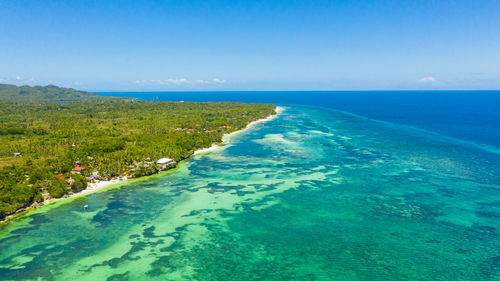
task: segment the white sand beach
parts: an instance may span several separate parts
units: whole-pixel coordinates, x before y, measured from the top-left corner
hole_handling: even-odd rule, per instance
[[[282,112],[285,108],[277,106],[275,109],[276,114],[271,115],[265,118],[263,118],[250,122],[245,128],[230,133],[224,134],[222,140],[223,140],[223,144],[222,145],[214,144],[211,146],[212,147],[199,149],[194,152],[193,155],[197,155],[198,154],[212,151],[223,146],[227,139],[229,137],[244,131],[249,128],[257,124],[269,121],[277,117],[281,111]]]
[[[46,205],[58,200],[71,197],[80,196],[91,193],[109,186],[128,180],[128,177],[122,177],[118,179],[106,180],[99,181],[97,182],[89,183],[87,188],[79,192],[67,195],[61,198],[54,198],[44,201],[42,205]],[[227,138],[236,134],[240,133],[253,126],[260,123],[269,121],[277,117],[284,109],[283,107],[275,107],[276,114],[271,115],[265,118],[262,118],[249,123],[246,127],[240,130],[229,133],[223,135],[223,143],[227,142]],[[211,147],[198,149],[192,154],[195,155],[212,151],[219,148],[223,147],[223,145],[213,144]]]

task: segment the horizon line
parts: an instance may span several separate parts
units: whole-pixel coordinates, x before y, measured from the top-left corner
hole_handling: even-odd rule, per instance
[[[448,92],[471,91],[500,91],[500,89],[446,89],[448,90],[440,89],[393,89],[391,90],[81,90],[97,93],[114,93],[118,92],[129,93],[134,93],[147,92],[151,93],[180,92],[395,92],[399,91],[404,92],[423,92],[427,91],[442,92]]]

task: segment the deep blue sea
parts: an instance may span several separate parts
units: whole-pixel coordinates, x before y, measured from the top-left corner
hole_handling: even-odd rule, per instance
[[[351,113],[378,120],[409,125],[465,140],[500,148],[500,91],[337,91],[325,92],[321,91],[301,92],[269,92],[265,91],[253,92],[228,92],[105,92],[97,94],[106,95],[133,97],[148,100],[187,101],[230,101],[320,106]]]
[[[104,93],[153,100],[192,101],[234,101],[272,103],[280,105],[281,112],[271,120],[257,124],[239,133],[224,138],[224,145],[213,151],[196,155],[174,169],[158,175],[120,183],[87,195],[61,200],[18,217],[0,228],[0,280],[204,280],[208,281],[315,280],[364,281],[409,280],[430,281],[461,280],[500,281],[500,95],[499,91],[422,92],[224,92]]]

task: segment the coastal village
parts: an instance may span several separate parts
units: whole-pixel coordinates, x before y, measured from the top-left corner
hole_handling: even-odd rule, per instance
[[[58,174],[53,177],[63,180],[71,190],[71,186],[75,183],[75,176],[83,176],[86,181],[86,187],[76,191],[67,193],[62,197],[70,197],[82,190],[91,190],[96,189],[118,182],[159,173],[176,167],[177,163],[174,159],[166,157],[161,158],[156,161],[148,157],[143,161],[134,161],[134,163],[128,166],[129,168],[129,173],[125,173],[119,176],[110,177],[106,171],[90,171],[78,161],[75,163],[75,167],[71,171],[69,175]],[[199,133],[209,134],[208,133],[220,132],[224,133],[232,127],[227,125],[223,125],[214,130],[206,127],[198,131],[191,128],[176,128],[176,131],[184,131],[188,134]],[[186,159],[195,154],[209,151],[216,147],[216,144],[209,148],[202,148],[192,152],[188,157],[182,157],[179,161]],[[45,200],[54,199],[45,189],[41,192]],[[257,120],[246,125],[248,127],[259,122],[265,121],[271,118],[273,115],[266,118]],[[71,148],[76,149],[77,147],[74,143]],[[38,207],[40,204],[34,204],[33,207]],[[89,155],[88,159],[93,159]],[[20,152],[17,156],[21,156]],[[278,112],[278,107],[275,111]]]
[[[159,173],[176,167],[180,161],[190,158],[193,154],[209,150],[221,143],[225,135],[239,130],[256,121],[275,114],[276,106],[268,104],[249,104],[233,102],[210,102],[204,103],[151,101],[114,97],[107,97],[54,86],[40,87],[19,87],[7,85],[0,89],[0,111],[4,120],[0,127],[0,221],[7,219],[12,215],[54,200],[92,191],[117,182]],[[51,102],[54,97],[59,101],[72,102]]]
[[[86,179],[86,185],[84,189],[93,189],[97,188],[120,181],[155,174],[170,169],[175,168],[177,163],[174,159],[166,157],[161,158],[156,161],[148,157],[143,161],[134,161],[134,163],[128,166],[129,168],[129,173],[126,173],[119,176],[110,177],[107,171],[91,171],[84,167],[80,161],[76,162],[74,167],[69,174],[65,175],[61,174],[57,174],[53,177],[64,181],[70,189],[75,183],[75,177],[82,176]],[[226,130],[231,128],[231,126],[224,125],[217,128],[219,129],[212,129],[206,127],[199,131],[189,128],[177,128],[176,131],[184,131],[189,134],[196,133],[194,132],[212,133],[220,131],[224,132]],[[42,196],[46,199],[51,199],[52,197],[47,190],[42,190]],[[64,197],[69,197],[82,189],[65,194]],[[13,156],[22,156],[21,153],[16,152]],[[74,143],[71,148],[77,149],[77,147]],[[90,155],[88,158],[93,159]],[[196,151],[191,154],[191,155],[196,153]]]

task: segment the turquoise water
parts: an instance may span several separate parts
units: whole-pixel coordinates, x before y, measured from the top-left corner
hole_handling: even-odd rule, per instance
[[[0,280],[334,280],[500,280],[500,153],[477,145],[415,128],[370,119],[332,110],[302,106],[290,106],[275,119],[231,137],[224,148],[197,156],[181,165],[177,170],[153,177],[130,182],[98,193],[67,200],[39,209],[8,224],[0,232]],[[87,203],[90,210],[82,210]]]
[[[455,91],[426,91],[270,91],[257,91],[171,92],[107,92],[98,94],[113,96],[133,97],[146,100],[191,101],[201,102],[206,101],[230,101],[319,106],[352,113],[371,118],[401,124],[405,124],[476,143],[500,148],[500,94],[500,90],[482,91],[473,90]]]

